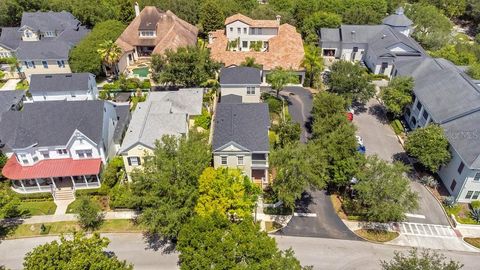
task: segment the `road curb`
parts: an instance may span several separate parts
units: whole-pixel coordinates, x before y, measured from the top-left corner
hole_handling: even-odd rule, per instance
[[[444,208],[442,202],[440,202],[438,198],[434,195],[432,191],[422,184],[421,185],[422,187],[426,189],[439,205],[442,210],[442,211],[446,217],[449,224],[452,229],[454,229],[456,228],[448,214]]]

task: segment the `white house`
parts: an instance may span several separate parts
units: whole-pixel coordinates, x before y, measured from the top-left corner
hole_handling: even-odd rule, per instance
[[[262,78],[262,72],[260,69],[248,67],[229,67],[227,68],[222,68],[220,75],[220,88],[221,98],[224,98],[225,96],[232,95],[240,96],[243,103],[260,103],[260,86]]]
[[[125,105],[120,106],[107,101],[46,101],[46,102],[25,103],[22,111],[8,111],[3,113],[0,124],[0,136],[2,140],[2,151],[7,155],[8,160],[2,171],[3,176],[11,181],[13,190],[20,193],[52,192],[54,198],[57,191],[93,188],[97,188],[101,185],[99,177],[102,167],[110,157],[114,155],[126,125],[129,106]]]
[[[34,102],[41,101],[64,100],[96,100],[98,96],[98,90],[94,75],[90,73],[68,73],[66,74],[38,74],[32,75],[29,87],[29,91]]]
[[[65,11],[57,12],[23,12],[20,27],[3,27],[0,37],[0,57],[6,57],[15,56],[18,60],[20,64],[20,69],[29,80],[31,74],[46,74],[67,73],[71,72],[68,62],[69,54],[70,49],[88,34],[89,30],[82,26],[78,20],[70,13]]]
[[[268,133],[270,125],[268,105],[263,103],[228,103],[222,102],[217,105],[215,115],[214,128],[212,144],[214,167],[238,168],[255,183],[264,188],[269,182],[269,164],[268,160],[269,152],[269,142]]]

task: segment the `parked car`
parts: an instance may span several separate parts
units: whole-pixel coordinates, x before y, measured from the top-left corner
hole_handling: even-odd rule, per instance
[[[362,154],[365,154],[366,152],[366,148],[363,142],[363,140],[360,136],[356,135],[355,138],[356,136],[358,146],[357,147],[357,151]]]
[[[347,109],[346,114],[348,121],[351,121],[349,122],[353,121],[354,113],[354,111],[351,107]]]

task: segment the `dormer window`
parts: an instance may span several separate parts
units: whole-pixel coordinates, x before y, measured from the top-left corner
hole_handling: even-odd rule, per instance
[[[140,31],[139,33],[140,37],[155,37],[156,35],[155,31]]]
[[[53,31],[48,31],[44,32],[44,37],[55,37],[55,32]]]
[[[29,30],[25,30],[24,33],[25,37],[29,38],[32,37],[32,32]]]

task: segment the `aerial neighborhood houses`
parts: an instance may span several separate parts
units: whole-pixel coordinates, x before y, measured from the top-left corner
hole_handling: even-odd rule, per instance
[[[19,63],[20,72],[29,80],[32,74],[41,74],[70,73],[71,71],[68,63],[69,51],[76,44],[89,32],[71,13],[63,11],[61,12],[41,12],[24,12],[22,16],[20,27],[3,27],[0,37],[0,57],[16,57]]]
[[[116,41],[116,42],[123,52],[118,64],[118,71],[122,73],[124,72],[129,73],[136,65],[148,62],[152,54],[161,54],[170,49],[174,50],[179,47],[194,46],[197,41],[198,29],[194,26],[179,18],[169,10],[165,12],[153,6],[147,6],[140,12],[138,4],[135,4],[135,10],[136,16]]]
[[[223,68],[220,72],[219,78],[221,99],[223,101],[230,98],[237,98],[240,102],[247,103],[260,103],[260,90],[262,71],[256,68],[248,67],[230,67],[228,68]]]
[[[268,73],[276,68],[283,68],[291,71],[298,75],[298,84],[303,84],[305,76],[305,70],[301,64],[304,57],[304,53],[303,42],[301,36],[292,25],[280,23],[280,16],[277,16],[276,20],[254,20],[241,14],[236,14],[225,19],[225,29],[219,30],[209,33],[209,44],[208,46],[211,50],[211,57],[220,62],[224,63],[225,67],[238,66],[248,58],[254,58],[255,62],[262,66],[262,83],[266,83]]]
[[[412,31],[412,23],[403,13],[401,7],[392,15],[383,20],[384,25],[343,25],[338,29],[321,28],[320,33],[320,47],[325,58],[338,59],[349,61],[357,61],[366,66],[375,74],[382,74],[389,77],[402,76],[411,76],[415,82],[413,103],[406,109],[404,118],[411,129],[428,126],[431,122],[442,126],[449,141],[452,158],[448,164],[440,168],[439,175],[448,191],[458,202],[469,202],[480,198],[480,146],[477,127],[480,120],[480,87],[459,67],[445,59],[429,57],[423,49],[409,36]]]
[[[69,73],[65,74],[37,74],[31,75],[31,79],[29,87],[29,92],[31,95],[33,101],[71,100],[95,100],[98,96],[98,90],[94,75],[89,73]]]

